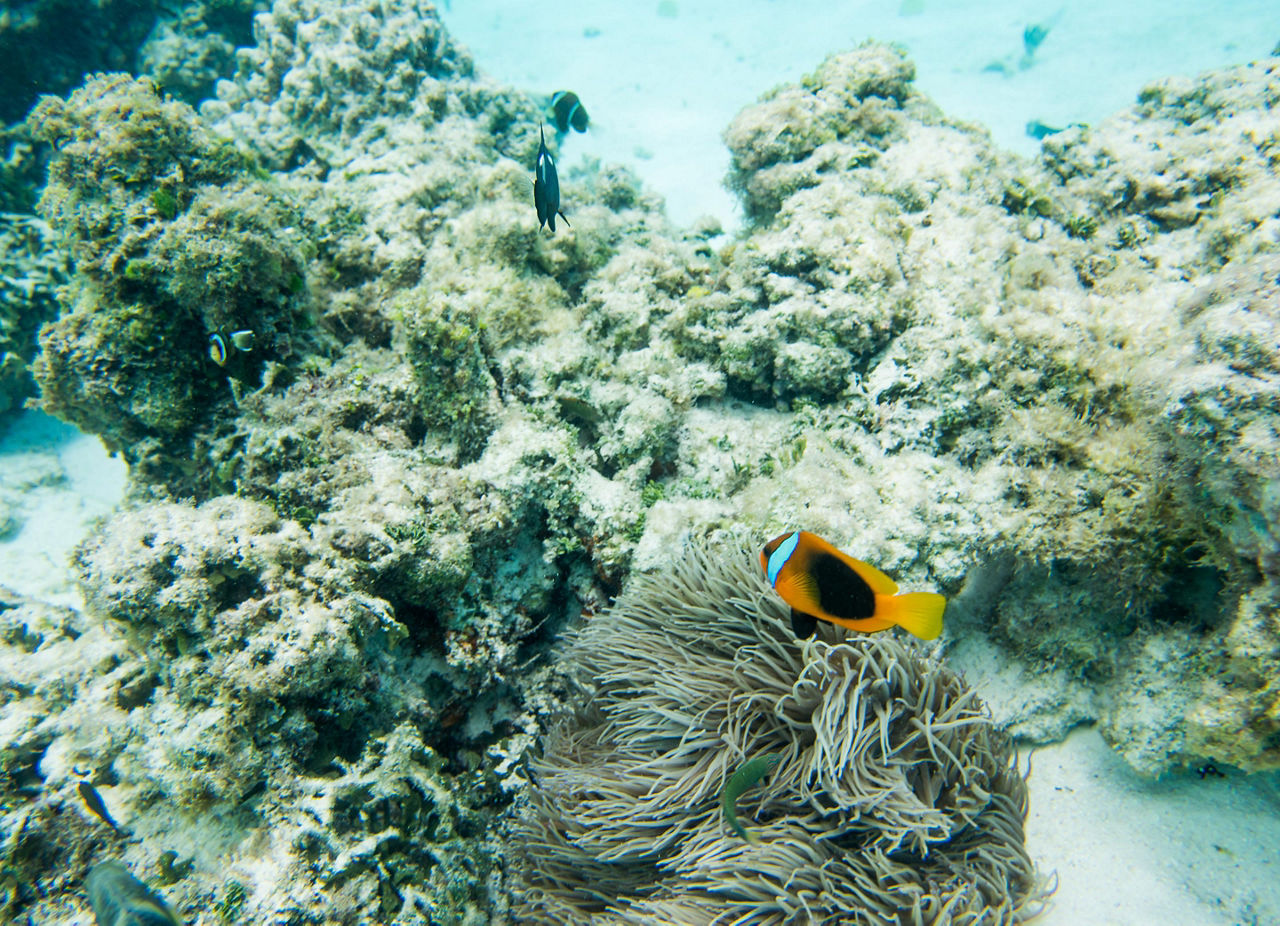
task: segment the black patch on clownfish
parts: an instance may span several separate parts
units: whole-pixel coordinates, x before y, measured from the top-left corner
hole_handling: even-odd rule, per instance
[[[817,622],[817,618],[813,616],[792,608],[791,615],[792,629],[798,639],[807,639],[813,635],[816,629]]]
[[[812,555],[808,565],[808,570],[814,581],[820,606],[830,615],[844,619],[863,619],[873,616],[875,609],[875,595],[868,583],[845,563],[831,554],[820,552]]]

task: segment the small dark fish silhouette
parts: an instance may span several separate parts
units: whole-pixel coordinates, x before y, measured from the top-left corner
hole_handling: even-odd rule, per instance
[[[535,206],[539,220],[540,229],[545,223],[551,232],[555,233],[555,217],[558,213],[569,225],[567,217],[560,209],[560,194],[558,176],[554,159],[546,148],[543,128],[540,123],[540,146],[537,156],[535,167],[534,190]]]
[[[1030,137],[1037,140],[1041,140],[1049,135],[1056,134],[1065,130],[1062,128],[1058,128],[1050,126],[1038,120],[1033,120],[1026,123],[1025,130],[1026,134]]]
[[[90,782],[83,780],[77,783],[77,792],[86,806],[94,815],[107,824],[117,833],[122,832],[120,827],[111,816],[99,792]]]
[[[132,875],[124,865],[114,859],[97,864],[89,872],[84,883],[98,926],[182,926],[182,922],[161,897]]]
[[[1025,127],[1026,134],[1033,139],[1042,140],[1048,136],[1076,128],[1086,129],[1087,125],[1077,122],[1070,123],[1060,128],[1048,125],[1038,120],[1032,120],[1027,123]]]
[[[1043,22],[1030,24],[1025,27],[1023,33],[1024,55],[1020,65],[1023,69],[1029,66],[1034,55],[1051,31],[1062,18],[1065,10],[1060,9]]]
[[[551,105],[558,131],[563,134],[571,128],[580,133],[585,132],[589,123],[589,116],[576,93],[569,91],[556,91],[551,98]]]
[[[1032,24],[1024,28],[1023,38],[1025,54],[1032,55],[1037,50],[1049,33],[1051,26],[1044,24]]]

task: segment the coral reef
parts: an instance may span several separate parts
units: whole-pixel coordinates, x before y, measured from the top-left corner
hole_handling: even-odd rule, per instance
[[[829,61],[795,87],[783,88],[741,114],[725,135],[734,154],[733,181],[763,225],[733,249],[721,287],[702,297],[682,349],[723,369],[733,393],[801,406],[788,432],[813,449],[827,442],[850,462],[839,478],[872,482],[879,498],[833,488],[817,469],[800,465],[773,484],[766,511],[768,529],[794,524],[801,490],[834,536],[856,536],[864,552],[893,542],[877,522],[890,524],[899,543],[915,535],[934,578],[983,586],[969,614],[1022,660],[1075,678],[1069,717],[1079,720],[1082,701],[1133,766],[1153,774],[1202,754],[1186,742],[1186,716],[1207,680],[1233,677],[1217,670],[1234,608],[1275,596],[1269,557],[1276,531],[1264,488],[1275,478],[1275,420],[1263,396],[1274,396],[1276,351],[1269,268],[1280,245],[1275,214],[1275,68],[1265,62],[1190,81],[1165,81],[1144,90],[1137,107],[1094,130],[1076,128],[1048,139],[1040,164],[1005,159],[972,129],[950,123],[909,88],[910,67],[891,49],[872,46]],[[1260,728],[1240,746],[1215,753],[1249,769],[1277,762],[1254,666],[1238,677],[1245,709],[1195,714]],[[923,497],[934,514],[925,533],[903,524],[903,502]],[[786,375],[795,357],[810,357],[833,381]],[[1180,676],[1160,667],[1169,652],[1186,653]],[[846,518],[831,514],[841,495],[857,498]],[[1217,680],[1202,697],[1222,703]],[[1211,396],[1212,425],[1198,412]],[[1274,652],[1274,646],[1254,639],[1253,652]],[[833,347],[843,360],[817,361]]]
[[[132,464],[163,471],[176,458],[188,457],[194,432],[214,429],[234,398],[221,366],[209,360],[209,337],[232,330],[252,331],[253,352],[235,354],[227,372],[249,385],[257,385],[266,364],[286,360],[306,342],[304,259],[292,207],[251,174],[251,160],[201,126],[185,104],[162,100],[150,81],[101,75],[65,101],[47,96],[27,120],[34,136],[55,146],[48,183],[38,204],[75,259],[75,276],[62,297],[63,311],[41,334],[41,352],[34,366],[44,408],[102,438]]]
[[[6,63],[0,82],[0,122],[7,123],[20,119],[41,92],[63,93],[78,85],[86,73],[103,70],[132,70],[136,52],[155,21],[159,0],[18,0],[7,5],[0,23],[0,55]]]
[[[548,243],[525,227],[528,174],[485,133],[527,111],[512,131],[519,145],[536,145],[535,104],[472,77],[462,57],[456,73],[439,71],[425,94],[390,95],[376,107],[355,86],[326,112],[358,135],[324,153],[382,159],[333,170],[299,140],[326,141],[304,126],[277,163],[268,131],[250,125],[244,137],[277,172],[268,179],[247,156],[144,82],[102,76],[67,101],[46,100],[29,123],[58,145],[43,206],[75,252],[77,276],[37,363],[45,406],[101,434],[132,461],[133,505],[110,519],[77,555],[87,607],[127,635],[135,692],[103,720],[108,734],[74,746],[76,761],[92,768],[118,815],[154,835],[138,846],[137,874],[151,882],[162,847],[196,867],[172,893],[182,911],[201,904],[256,919],[323,907],[334,922],[483,922],[501,914],[500,870],[488,832],[555,689],[526,667],[568,617],[597,606],[624,550],[610,531],[616,511],[639,510],[638,498],[583,500],[598,479],[572,425],[512,397],[498,351],[541,348],[540,339],[577,326],[567,307],[621,246],[663,225],[656,205],[623,170],[587,180],[575,208],[598,234]],[[429,57],[446,38],[426,3],[306,8],[361,74],[409,46],[366,46],[368,16],[424,27],[414,52]],[[312,111],[338,84],[300,79],[318,62],[307,30],[283,2],[263,26],[274,55],[302,42],[292,76],[235,112],[268,120]],[[254,329],[254,350],[219,367],[205,354],[209,334]],[[252,843],[271,841],[288,875],[258,868]],[[68,902],[38,871],[30,876],[48,895],[37,916]],[[64,765],[45,763],[40,776],[54,790],[68,778]],[[419,127],[422,134],[387,142],[389,125]],[[173,819],[204,839],[175,837]]]
[[[117,849],[121,838],[84,809],[75,793],[70,771],[49,775],[60,748],[101,734],[105,723],[96,716],[110,692],[117,688],[128,671],[117,671],[128,653],[123,641],[112,637],[102,623],[71,609],[46,605],[0,589],[0,662],[6,681],[0,700],[0,730],[4,744],[0,751],[0,830],[7,835],[0,856],[5,875],[0,885],[0,915],[14,918],[19,910],[68,913],[74,908],[64,887],[43,901],[41,883],[49,887],[69,871],[82,878],[89,855],[105,843]],[[51,921],[37,912],[33,915],[42,922]],[[107,805],[115,810],[114,797]]]
[[[35,383],[30,374],[29,365],[36,352],[38,327],[57,316],[56,287],[66,279],[66,257],[52,246],[50,229],[43,221],[17,213],[0,212],[0,420],[23,405],[24,401],[36,393]]]
[[[996,731],[975,692],[948,669],[886,635],[871,637],[824,628],[816,641],[796,642],[786,610],[760,575],[754,551],[723,537],[718,545],[691,545],[664,575],[635,575],[610,610],[583,628],[565,656],[571,668],[590,678],[595,691],[575,722],[553,731],[532,773],[537,784],[517,843],[523,854],[520,918],[537,923],[773,923],[846,917],[852,922],[1023,921],[1037,910],[1045,890],[1022,844],[1027,792],[1008,737]],[[720,794],[737,765],[766,755],[779,757],[756,799],[751,844],[730,833],[720,812]]]
[[[175,5],[155,0],[12,0],[0,16],[0,57],[7,63],[0,77],[0,124],[18,121],[41,93],[68,93],[88,74],[105,70],[151,74],[165,90],[192,104],[209,95],[214,81],[232,72],[232,49],[252,41],[251,19],[254,12],[267,6],[267,0],[201,0]]]
[[[4,866],[16,874],[10,903],[45,922],[70,908],[64,886],[76,884],[104,841],[150,883],[178,882],[165,892],[180,911],[234,905],[244,913],[310,909],[320,885],[333,921],[484,923],[502,910],[495,845],[485,837],[505,799],[498,771],[503,755],[463,747],[486,737],[474,727],[502,716],[503,708],[462,678],[471,666],[453,667],[413,639],[440,631],[398,622],[386,602],[359,591],[363,579],[338,552],[326,562],[314,555],[306,531],[260,504],[227,497],[196,508],[180,504],[155,505],[122,519],[80,554],[93,613],[108,616],[108,622],[10,597],[1,606],[0,658],[6,667],[4,829],[23,836],[6,842]],[[83,775],[96,784],[123,832],[110,834],[80,806],[74,785]],[[262,870],[248,832],[270,843],[271,871]],[[459,703],[460,693],[474,691],[475,703]]]
[[[138,71],[153,78],[166,93],[193,105],[212,96],[216,82],[235,73],[235,48],[252,43],[252,16],[269,5],[261,0],[207,0],[172,9],[162,9],[151,31],[138,51]]]
[[[766,537],[803,525],[907,582],[939,586],[953,599],[941,648],[953,669],[998,649],[1014,693],[985,713],[950,668],[890,640],[791,642],[746,565],[729,566],[735,603],[722,640],[684,619],[689,642],[728,667],[704,681],[739,739],[673,770],[688,827],[669,832],[669,809],[637,831],[631,793],[593,845],[554,812],[590,808],[566,799],[529,832],[560,860],[522,900],[567,913],[597,905],[572,865],[626,857],[636,916],[698,919],[728,903],[748,918],[775,901],[768,872],[853,844],[877,849],[837,864],[856,900],[1022,916],[1039,888],[1021,847],[1022,783],[1002,732],[1041,739],[1094,719],[1130,764],[1152,774],[1206,757],[1254,770],[1280,764],[1276,727],[1276,389],[1277,117],[1275,63],[1155,85],[1112,123],[1055,134],[1032,164],[1000,153],[978,129],[949,120],[915,90],[904,54],[875,44],[838,56],[744,111],[725,134],[752,227],[720,246],[709,228],[679,234],[626,169],[597,165],[561,178],[572,228],[540,236],[529,193],[539,106],[480,74],[425,0],[278,0],[255,21],[256,41],[197,114],[146,80],[100,74],[66,99],[42,100],[24,130],[52,147],[40,208],[63,251],[50,255],[43,225],[15,219],[7,262],[41,299],[63,283],[33,364],[42,406],[100,436],[131,463],[129,504],[98,527],[76,557],[87,612],[48,617],[11,605],[3,645],[18,679],[5,693],[5,791],[7,915],[64,923],[86,915],[73,887],[105,847],[176,905],[245,921],[463,923],[504,916],[503,852],[494,824],[525,785],[520,758],[567,701],[572,681],[546,667],[556,634],[580,616],[588,622],[573,651],[630,660],[597,612],[631,572],[670,568],[682,541],[730,526]],[[547,744],[541,785],[567,789],[575,774],[624,775],[623,735],[584,718]],[[881,674],[901,726],[832,758],[796,734],[829,702],[828,740],[871,729],[849,699]],[[745,760],[777,746],[784,758],[739,810],[761,849],[730,842],[719,827],[717,787]],[[632,842],[660,833],[666,861],[701,885],[697,897],[654,893],[668,876]],[[99,789],[127,836],[68,809],[82,776]],[[4,194],[26,209],[31,151],[9,148]],[[759,712],[758,690],[790,677],[793,712]],[[209,66],[171,77],[197,95],[225,48],[208,33]],[[6,308],[3,349],[25,365],[34,321],[15,334]],[[783,669],[765,678],[731,646],[755,647]],[[610,711],[635,708],[604,678]],[[903,858],[937,875],[931,883],[903,873]],[[801,815],[838,835],[814,841]],[[704,724],[682,706],[663,722]],[[221,6],[242,29],[248,3]],[[576,748],[602,760],[575,773]],[[174,44],[157,31],[156,69]]]

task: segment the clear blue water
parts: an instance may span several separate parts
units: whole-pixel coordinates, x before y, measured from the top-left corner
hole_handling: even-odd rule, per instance
[[[538,4],[492,0],[454,0],[441,8],[445,23],[474,53],[479,66],[498,79],[533,94],[573,88],[589,107],[595,128],[584,138],[575,136],[565,149],[565,165],[584,155],[633,164],[650,185],[667,196],[670,216],[682,224],[706,212],[733,223],[735,204],[719,183],[728,167],[720,133],[742,107],[779,83],[800,79],[827,55],[871,39],[901,43],[916,63],[919,87],[950,116],[987,126],[1001,147],[1031,156],[1039,147],[1024,129],[1034,119],[1056,127],[1073,122],[1096,123],[1131,103],[1146,81],[1258,59],[1280,43],[1280,4],[1270,0],[1209,3],[1192,0],[1122,3],[1094,0],[1060,3],[954,0],[863,2],[688,0]],[[1022,67],[1024,29],[1034,24],[1052,24],[1028,66]]]

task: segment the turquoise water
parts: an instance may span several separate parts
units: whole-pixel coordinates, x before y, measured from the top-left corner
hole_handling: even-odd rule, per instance
[[[444,21],[491,75],[533,94],[574,88],[588,105],[596,128],[585,138],[571,138],[565,163],[584,155],[632,164],[667,199],[670,216],[682,223],[709,212],[728,224],[735,222],[734,203],[720,185],[729,164],[719,135],[739,109],[779,83],[797,80],[828,55],[871,39],[901,43],[916,63],[919,87],[950,116],[984,125],[1003,148],[1030,156],[1039,149],[1024,129],[1034,119],[1052,126],[1099,122],[1133,102],[1142,86],[1151,80],[1254,60],[1269,53],[1280,35],[1280,13],[1271,2],[1200,3],[1194,0],[1121,4],[1097,0],[1064,3],[986,2],[765,2],[610,2],[556,5],[554,12],[535,4],[459,1],[443,7]],[[1023,34],[1028,26],[1048,23],[1052,27],[1025,68]]]

